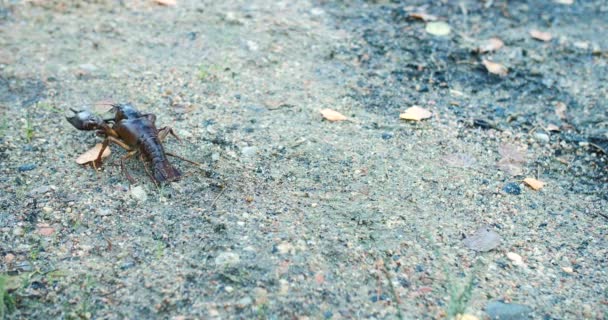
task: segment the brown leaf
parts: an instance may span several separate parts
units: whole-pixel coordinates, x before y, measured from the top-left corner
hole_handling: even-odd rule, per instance
[[[529,186],[534,190],[539,190],[543,187],[545,183],[539,180],[532,178],[526,178],[522,181]]]
[[[432,116],[432,112],[426,109],[422,108],[418,106],[413,106],[409,108],[403,112],[405,113],[400,114],[400,119],[418,121],[429,118]]]
[[[529,33],[534,39],[546,42],[550,41],[552,38],[552,37],[551,33],[547,32],[540,31],[536,29],[533,29],[529,31]]]
[[[478,50],[480,53],[484,53],[498,50],[504,46],[504,42],[500,39],[496,37],[487,40],[481,45],[479,46]]]
[[[485,60],[482,60],[483,65],[485,66],[488,72],[501,76],[506,76],[508,73],[508,69],[503,65],[499,63],[494,62],[487,60],[483,59]]]
[[[501,241],[501,237],[487,226],[485,226],[477,230],[463,241],[465,246],[472,250],[477,251],[484,252],[489,251],[495,248],[499,245]]]
[[[176,0],[154,0],[157,4],[165,6],[175,6],[176,4]]]
[[[333,122],[336,121],[340,121],[347,120],[348,118],[340,113],[331,109],[324,109],[320,111],[323,117],[328,120]]]
[[[92,148],[82,154],[76,158],[76,163],[81,164],[86,164],[93,161],[97,159],[98,156],[101,149],[102,145],[103,144],[99,143]],[[102,159],[108,157],[111,153],[110,149],[108,146],[104,151],[102,155]]]
[[[438,17],[433,15],[422,12],[414,12],[416,13],[412,13],[409,15],[411,18],[418,19],[425,21],[435,21],[439,18]]]
[[[563,120],[567,118],[566,113],[567,109],[567,105],[565,103],[561,102],[556,102],[555,107],[555,112],[558,117]]]

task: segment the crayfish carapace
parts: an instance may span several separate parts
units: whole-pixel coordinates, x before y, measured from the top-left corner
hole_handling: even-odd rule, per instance
[[[155,125],[156,115],[149,113],[141,113],[130,104],[113,104],[111,110],[114,114],[114,118],[104,119],[86,110],[79,111],[71,109],[76,115],[66,118],[76,129],[89,131],[96,130],[99,135],[105,136],[101,149],[97,158],[93,161],[93,165],[96,169],[101,167],[102,163],[101,159],[104,151],[108,146],[110,142],[114,143],[127,150],[127,154],[120,159],[121,169],[131,184],[136,182],[127,171],[125,167],[125,160],[138,154],[144,163],[145,170],[154,182],[156,184],[178,180],[181,176],[181,172],[168,161],[167,156],[172,156],[199,166],[200,164],[165,151],[161,142],[169,133],[180,140],[170,127],[164,127],[158,130]]]

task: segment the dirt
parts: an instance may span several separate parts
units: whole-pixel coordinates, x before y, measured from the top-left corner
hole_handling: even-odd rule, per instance
[[[608,189],[607,160],[608,138],[606,17],[608,7],[604,1],[575,1],[572,5],[549,1],[452,1],[374,2],[178,1],[176,6],[162,6],[153,1],[13,1],[0,3],[0,232],[0,275],[5,281],[7,319],[137,319],[264,318],[329,319],[444,319],[463,312],[483,319],[501,312],[531,319],[603,319],[608,316],[608,281],[605,270],[608,242]],[[64,119],[70,108],[99,110],[110,101],[127,102],[156,115],[158,126],[170,125],[183,140],[167,139],[165,149],[203,164],[203,168],[170,159],[184,174],[183,180],[156,188],[139,160],[129,160],[127,168],[138,182],[130,186],[117,161],[124,152],[115,146],[100,172],[74,163],[77,156],[102,140],[92,132],[77,131]],[[501,240],[496,248],[475,252],[463,240],[484,226]],[[409,17],[417,11],[432,14],[451,25],[449,36],[435,36],[425,31],[425,22]],[[415,122],[399,120],[399,113],[416,104],[433,112],[431,119]],[[482,41],[494,36],[504,40],[505,48],[481,54],[476,49]],[[490,75],[482,65],[484,58],[507,66],[507,76]],[[350,118],[340,122],[323,121],[320,109],[335,109]],[[549,31],[554,36],[548,43],[531,38],[529,30]],[[544,181],[546,186],[536,192],[522,182],[527,176]],[[546,130],[551,123],[560,131]]]

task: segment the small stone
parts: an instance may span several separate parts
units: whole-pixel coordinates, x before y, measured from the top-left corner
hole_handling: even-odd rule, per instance
[[[259,50],[259,46],[256,42],[249,40],[246,43],[247,49],[250,51],[257,51]]]
[[[237,301],[236,305],[240,308],[245,308],[252,304],[253,303],[253,299],[252,298],[247,296]]]
[[[50,207],[46,206],[42,208],[42,210],[43,212],[48,214],[49,213],[53,212],[53,209]]]
[[[224,267],[228,267],[233,266],[239,263],[240,259],[239,255],[233,252],[221,252],[215,259],[215,263],[217,266]]]
[[[234,290],[234,288],[230,286],[227,286],[223,289],[228,293],[232,293]]]
[[[241,153],[243,156],[244,157],[254,157],[257,152],[257,147],[253,146],[247,146],[249,147],[244,147],[241,149]]]
[[[9,264],[13,262],[15,258],[15,255],[11,254],[13,253],[9,253],[5,255],[4,260],[6,264]]]
[[[536,132],[534,136],[536,140],[542,143],[546,143],[550,141],[550,139],[548,135],[544,133],[540,132]]]
[[[471,236],[467,237],[464,241],[465,246],[473,250],[483,252],[489,251],[495,248],[499,245],[501,241],[501,237],[487,226],[484,226],[474,232]]]
[[[143,202],[147,201],[147,195],[146,190],[142,187],[144,186],[135,186],[131,191],[131,196],[138,201]]]
[[[19,236],[23,236],[24,234],[24,229],[20,227],[15,227],[12,232],[14,234],[12,235]]]
[[[220,158],[220,157],[219,153],[212,153],[211,158],[211,160],[215,162],[219,160]]]
[[[52,187],[47,185],[43,186],[40,186],[33,189],[29,192],[30,197],[31,196],[34,196],[44,194],[52,190]]]
[[[268,303],[268,293],[266,289],[260,287],[256,287],[253,291],[253,292],[255,296],[255,301],[256,305],[262,305]]]
[[[388,140],[392,138],[393,136],[393,134],[391,133],[385,132],[384,134],[383,132],[381,136],[383,140]]]
[[[288,242],[283,242],[278,245],[277,246],[277,250],[282,254],[287,254],[293,251],[293,245]]]
[[[562,267],[562,270],[566,273],[571,274],[575,273],[574,272],[573,268],[569,267]]]
[[[530,319],[530,314],[532,311],[531,307],[525,305],[512,303],[506,303],[499,301],[492,301],[486,306],[485,310],[488,315],[490,319],[507,320],[511,320]]]
[[[515,195],[519,195],[521,193],[521,189],[517,183],[511,182],[509,183],[508,183],[503,187],[503,191],[504,191],[509,194]]]
[[[18,167],[18,171],[21,172],[30,171],[36,168],[36,165],[34,164],[26,164]]]
[[[97,211],[97,215],[100,216],[108,216],[112,214],[112,210],[108,208],[99,208]]]
[[[324,14],[325,12],[322,8],[316,7],[315,7],[310,10],[311,15],[315,16],[319,16]]]

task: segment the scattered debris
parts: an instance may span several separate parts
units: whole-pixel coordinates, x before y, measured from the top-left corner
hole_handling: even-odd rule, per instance
[[[429,118],[432,116],[432,112],[428,110],[418,106],[413,106],[409,108],[403,112],[405,113],[400,114],[400,119],[418,121]]]
[[[96,160],[101,150],[103,144],[99,143],[92,148],[77,157],[75,161],[79,164],[83,165],[92,162]],[[101,159],[108,157],[111,153],[110,149],[108,146],[104,151],[102,155]]]
[[[470,249],[476,251],[482,252],[486,252],[491,250],[495,248],[499,245],[501,241],[501,237],[488,226],[481,227],[463,241],[465,246]]]
[[[529,33],[534,39],[546,42],[550,41],[552,38],[552,37],[551,33],[547,32],[540,31],[536,29],[532,29],[534,30],[530,30]]]
[[[539,190],[543,187],[545,183],[539,180],[532,178],[526,178],[522,181],[534,190]]]
[[[343,121],[348,119],[347,117],[340,113],[334,110],[330,109],[324,109],[320,111],[322,115],[326,120],[334,122],[335,121]]]
[[[495,74],[501,76],[505,76],[508,74],[508,70],[504,65],[484,59],[483,58],[482,63],[485,67],[489,73]]]
[[[450,34],[451,30],[451,29],[450,25],[445,22],[441,21],[437,21],[433,22],[428,22],[425,29],[427,33],[437,36],[446,36]]]

